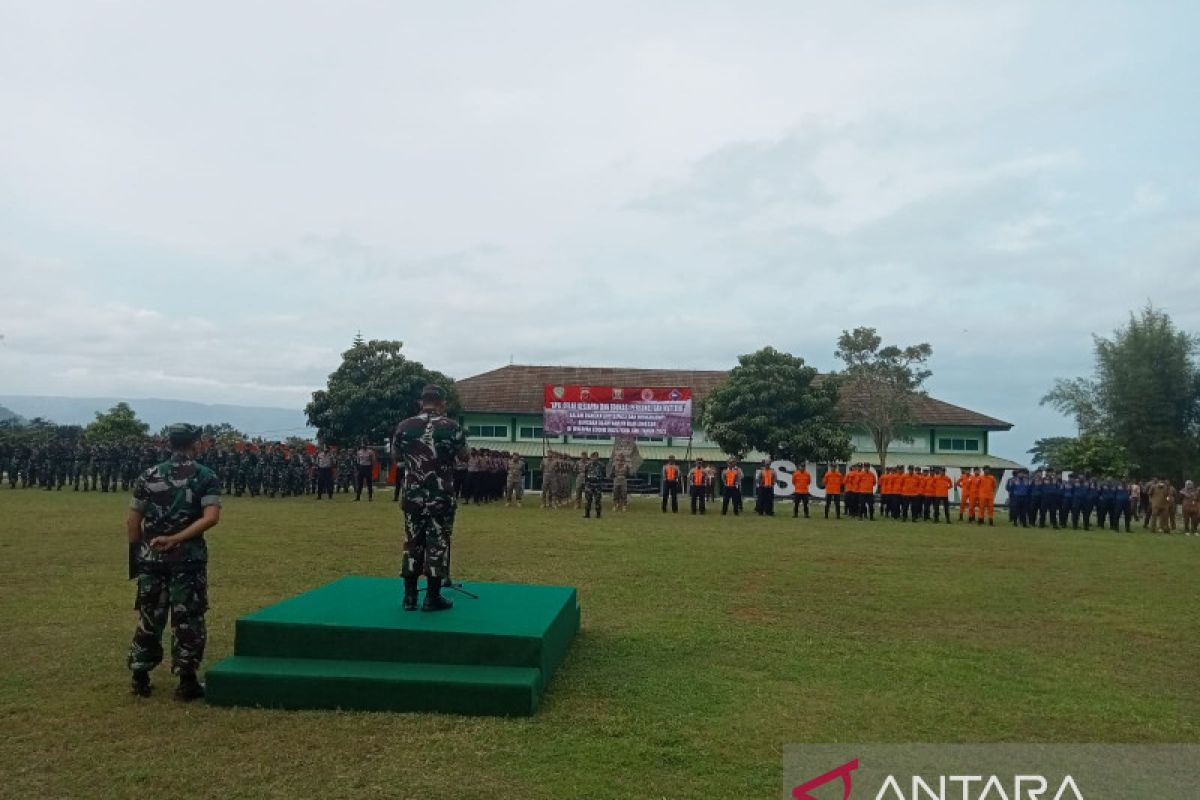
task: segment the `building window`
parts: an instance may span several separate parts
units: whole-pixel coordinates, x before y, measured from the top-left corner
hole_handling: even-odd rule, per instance
[[[506,425],[469,425],[467,430],[468,436],[484,438],[508,438],[508,429]]]
[[[576,441],[611,441],[611,436],[607,435],[593,434],[588,435],[572,435],[572,439]]]
[[[938,449],[941,451],[965,451],[978,452],[980,448],[980,442],[976,439],[946,438],[939,438],[938,443]]]
[[[649,436],[637,436],[635,440],[639,442],[654,443],[661,443],[665,442],[665,437]]]
[[[519,438],[524,439],[544,439],[544,427],[521,426],[519,429]]]

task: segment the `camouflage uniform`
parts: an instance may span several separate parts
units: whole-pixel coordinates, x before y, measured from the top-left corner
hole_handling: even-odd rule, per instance
[[[202,535],[179,544],[172,550],[160,552],[149,546],[154,538],[179,533],[200,518],[204,507],[220,505],[220,484],[214,472],[184,455],[174,455],[171,459],[149,469],[135,480],[130,508],[143,514],[141,541],[136,546],[137,609],[140,618],[128,655],[128,665],[131,671],[150,671],[163,659],[161,639],[170,612],[172,629],[172,671],[177,674],[194,674],[202,659],[206,642],[205,613],[207,609],[207,547]]]
[[[505,493],[506,504],[510,504],[515,499],[519,507],[523,498],[523,484],[525,461],[518,455],[514,454],[509,461],[507,469],[507,479]]]
[[[584,494],[586,483],[586,473],[589,461],[586,457],[579,459],[575,466],[575,482],[574,491],[575,505],[577,509],[582,508]]]
[[[402,573],[407,579],[424,573],[431,578],[448,579],[451,538],[457,505],[453,478],[456,462],[467,455],[466,437],[461,427],[448,417],[427,411],[402,421],[397,427],[393,440],[393,452],[403,458],[404,475],[402,508],[405,516],[405,537]]]
[[[613,479],[612,501],[614,509],[618,511],[628,511],[628,480],[630,476],[630,469],[623,457],[619,457],[612,462],[611,470]]]
[[[583,488],[585,508],[585,517],[589,517],[594,504],[597,519],[601,517],[603,483],[605,472],[603,465],[594,453],[592,458],[582,463],[583,467],[581,471],[581,481]]]

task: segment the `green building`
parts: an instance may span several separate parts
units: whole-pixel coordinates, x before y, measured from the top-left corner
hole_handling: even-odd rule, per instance
[[[728,377],[726,371],[671,370],[510,365],[455,382],[463,407],[461,421],[473,446],[518,453],[528,460],[530,488],[540,487],[540,461],[547,448],[574,456],[597,450],[606,459],[613,445],[612,436],[556,436],[547,440],[543,434],[542,421],[544,385],[691,387],[695,405]],[[893,441],[889,448],[889,465],[940,466],[954,468],[983,466],[1002,472],[1022,466],[989,453],[989,434],[1012,429],[1010,423],[933,398],[920,399],[915,424],[904,441]],[[723,462],[729,457],[697,427],[692,438],[638,437],[638,449],[645,460],[640,471],[655,485],[667,456],[701,458],[708,462]],[[871,437],[864,431],[852,433],[855,450],[850,462],[879,463]],[[758,461],[764,455],[752,452],[745,460]]]

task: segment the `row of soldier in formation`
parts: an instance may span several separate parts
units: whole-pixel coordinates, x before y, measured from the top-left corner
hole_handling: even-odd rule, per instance
[[[619,452],[606,463],[600,459],[598,452],[576,457],[555,451],[548,451],[543,459],[542,490],[542,507],[548,509],[570,507],[585,510],[585,517],[590,517],[594,507],[597,519],[601,514],[601,503],[606,480],[611,480],[612,506],[617,512],[629,511],[629,483],[635,472],[632,462],[623,452]]]
[[[455,465],[455,494],[465,504],[484,504],[504,499],[508,505],[522,503],[527,468],[525,461],[519,454],[482,448],[471,448],[465,461]]]
[[[230,446],[202,443],[197,450],[198,459],[216,473],[227,494],[274,497],[318,494],[325,488],[329,494],[370,491],[376,455],[370,448],[335,450],[331,448],[290,448],[284,443],[240,443]],[[10,488],[111,492],[127,492],[138,475],[170,458],[170,450],[165,442],[152,439],[131,438],[93,444],[82,441],[51,440],[43,445],[0,443],[0,482],[7,482]]]
[[[91,444],[80,440],[74,441],[54,439],[42,444],[0,442],[0,481],[6,481],[10,488],[39,488],[48,491],[69,487],[77,491],[128,491],[132,483],[139,474],[169,457],[170,452],[164,443],[140,438],[129,438],[117,441]]]

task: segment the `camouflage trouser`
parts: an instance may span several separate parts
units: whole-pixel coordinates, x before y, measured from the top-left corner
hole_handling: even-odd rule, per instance
[[[434,578],[448,578],[450,549],[455,513],[452,507],[447,513],[437,514],[411,510],[405,512],[405,536],[402,575],[408,576],[425,574]]]
[[[520,479],[511,479],[507,481],[505,495],[506,501],[510,502],[514,499],[518,501],[522,500],[523,496],[523,481]]]
[[[628,500],[628,486],[626,480],[615,480],[613,484],[613,491],[612,500],[614,507],[621,509],[627,508]]]
[[[174,567],[159,571],[140,573],[137,578],[137,594],[135,608],[139,613],[139,619],[128,656],[128,665],[131,670],[140,671],[154,669],[163,659],[162,637],[169,613],[172,629],[172,673],[196,672],[203,657],[207,635],[204,615],[208,607],[206,565],[182,567]]]
[[[583,493],[585,504],[585,516],[590,516],[594,504],[597,518],[601,516],[601,507],[602,491],[601,487],[588,485],[584,487]]]

